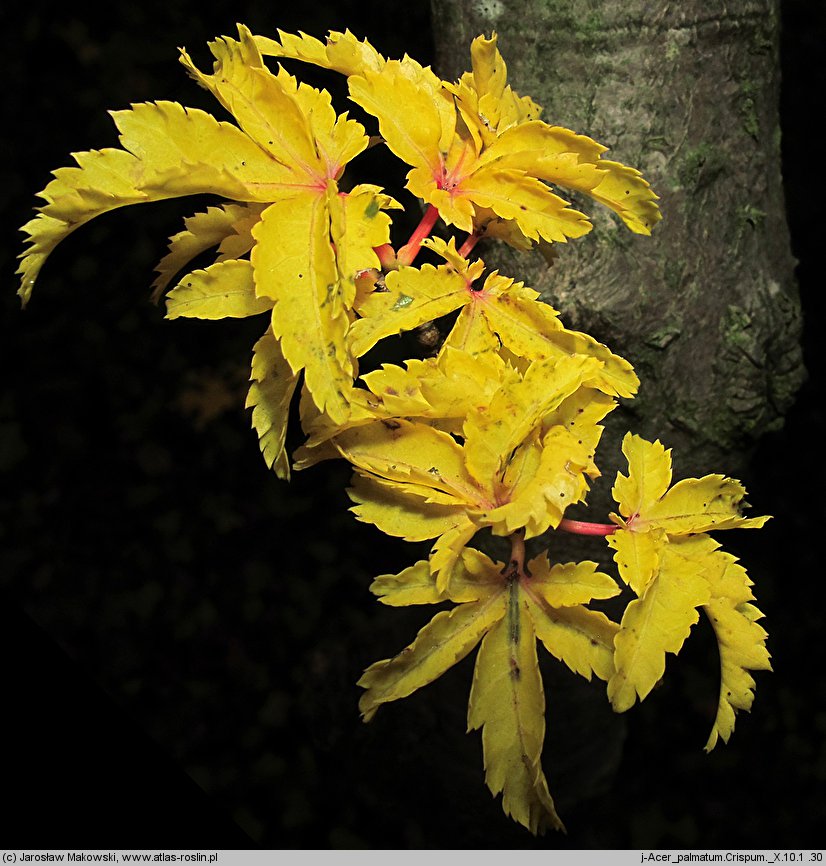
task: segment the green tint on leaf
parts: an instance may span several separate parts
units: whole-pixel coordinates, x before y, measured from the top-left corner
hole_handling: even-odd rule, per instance
[[[275,203],[265,210],[253,233],[256,241],[252,254],[256,291],[259,296],[273,300],[273,331],[293,372],[305,371],[305,381],[317,405],[335,421],[344,420],[348,413],[348,393],[352,386],[353,365],[346,347],[346,337],[349,321],[344,311],[334,252],[329,241],[329,212],[327,199],[309,191],[289,200]]]
[[[612,641],[618,627],[603,615],[582,606],[593,597],[609,597],[619,590],[606,575],[597,575],[593,563],[571,563],[558,570],[550,569],[545,554],[533,560],[523,572],[508,578],[505,568],[477,550],[463,550],[448,589],[441,592],[427,561],[422,561],[396,575],[381,575],[370,587],[383,603],[395,606],[456,602],[457,606],[436,616],[410,646],[393,658],[370,666],[359,683],[367,689],[360,706],[367,721],[381,704],[398,699],[429,682],[481,643],[475,665],[468,715],[468,730],[481,728],[487,783],[494,795],[501,794],[504,811],[536,834],[548,828],[564,829],[554,807],[540,762],[545,728],[544,693],[537,660],[536,641],[538,637],[552,655],[589,680],[593,674],[608,680],[613,669]],[[563,606],[554,605],[548,595],[548,584],[559,584]],[[570,591],[573,586],[580,602],[574,601]]]
[[[519,590],[514,586],[510,591],[517,599],[516,604],[509,604],[507,617],[497,623],[484,637],[477,658],[468,710],[468,730],[482,729],[483,750],[487,784],[493,795],[502,794],[502,805],[504,812],[535,834],[544,832],[548,827],[565,830],[556,812],[541,765],[541,756],[545,731],[545,703],[543,686],[538,666],[535,637],[530,616],[519,600]]]
[[[425,265],[421,268],[406,267],[388,274],[386,280],[386,291],[372,293],[359,308],[358,312],[361,317],[352,326],[350,339],[352,352],[357,357],[361,357],[381,339],[411,330],[427,322],[445,315],[466,303],[468,292],[468,280],[448,266]]]

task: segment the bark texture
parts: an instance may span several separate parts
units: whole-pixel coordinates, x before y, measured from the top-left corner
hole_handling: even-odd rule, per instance
[[[608,156],[639,168],[659,195],[664,218],[650,238],[632,235],[611,213],[587,200],[574,202],[591,215],[595,228],[585,239],[557,247],[561,257],[550,270],[536,254],[519,254],[503,248],[485,251],[486,260],[537,289],[561,312],[568,325],[590,333],[633,362],[643,383],[638,396],[611,417],[603,473],[613,478],[613,441],[630,429],[674,447],[675,469],[683,475],[716,471],[741,474],[760,435],[778,428],[804,377],[800,347],[801,316],[785,214],[780,164],[778,36],[779,18],[776,0],[737,0],[675,3],[664,0],[432,0],[438,72],[452,79],[469,66],[468,46],[475,35],[497,31],[512,86],[544,105],[544,120],[587,134],[611,148]]]

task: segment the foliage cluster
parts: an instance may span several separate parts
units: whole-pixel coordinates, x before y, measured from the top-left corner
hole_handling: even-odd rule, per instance
[[[737,710],[751,708],[754,684],[750,671],[771,667],[747,572],[708,533],[736,527],[760,527],[767,519],[742,517],[744,489],[737,481],[716,474],[672,483],[670,451],[629,432],[621,445],[629,468],[612,487],[618,510],[609,523],[584,523],[564,517],[568,507],[586,500],[604,418],[640,385],[631,364],[588,335],[569,329],[535,291],[471,257],[478,240],[486,237],[554,258],[553,245],[587,235],[592,223],[553,190],[561,186],[609,207],[632,232],[648,235],[660,218],[656,197],[638,170],[604,158],[605,148],[590,138],[542,121],[538,104],[511,89],[495,34],[472,41],[471,71],[448,83],[409,57],[390,61],[348,32],[330,33],[325,43],[303,34],[264,38],[239,27],[238,37],[213,41],[214,71],[203,73],[183,50],[180,58],[191,76],[214,95],[237,123],[171,102],[143,103],[113,114],[122,147],[74,154],[78,166],[59,169],[41,194],[46,203],[24,229],[30,240],[21,262],[21,297],[26,303],[43,262],[61,240],[92,218],[124,205],[211,192],[227,201],[190,216],[158,266],[153,297],[166,297],[167,316],[212,319],[261,315],[267,323],[253,350],[248,405],[266,463],[282,478],[329,458],[345,458],[356,470],[350,491],[356,517],[397,538],[433,542],[429,557],[372,583],[371,590],[386,606],[443,605],[408,647],[364,671],[360,706],[364,719],[427,684],[478,647],[468,713],[468,729],[481,729],[487,784],[509,815],[535,833],[561,825],[541,765],[546,713],[536,642],[576,674],[605,681],[612,708],[621,713],[648,695],[664,673],[666,653],[678,653],[703,609],[717,634],[721,666],[719,708],[705,749],[731,736]],[[418,226],[404,245],[393,246],[391,213],[402,206],[377,185],[350,182],[351,163],[366,149],[384,145],[409,168],[405,189],[426,206]],[[591,561],[554,563],[545,551],[526,562],[525,540],[567,531],[603,537],[613,551],[620,584]],[[379,129],[372,137],[361,122],[334,110],[330,95],[264,63],[267,56],[313,64],[346,75],[350,98]],[[429,356],[359,372],[364,356],[385,339],[436,322],[445,332]],[[470,544],[485,530],[510,540],[511,556],[501,564]],[[623,583],[633,596],[618,624],[588,604],[619,595]],[[306,440],[291,458],[284,443],[295,403]],[[214,263],[179,276],[196,258],[213,251]],[[449,237],[432,234],[440,219]],[[433,262],[413,264],[425,249]]]

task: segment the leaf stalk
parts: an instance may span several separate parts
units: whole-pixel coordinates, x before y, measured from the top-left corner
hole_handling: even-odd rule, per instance
[[[438,209],[433,205],[429,205],[416,229],[412,233],[408,243],[403,246],[398,252],[396,258],[399,266],[410,266],[415,260],[421,248],[422,241],[430,235],[439,215]]]
[[[560,522],[557,528],[566,532],[583,535],[600,536],[605,536],[610,535],[617,531],[620,527],[614,524],[597,523],[573,520],[563,518]]]

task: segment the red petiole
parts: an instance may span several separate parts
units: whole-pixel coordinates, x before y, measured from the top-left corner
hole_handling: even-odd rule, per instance
[[[596,536],[606,536],[612,534],[621,528],[615,524],[610,524],[596,523],[566,519],[563,518],[557,528],[564,531],[576,534]]]
[[[433,205],[429,205],[419,224],[413,232],[408,242],[398,252],[396,258],[399,266],[407,266],[411,265],[417,256],[421,247],[422,241],[430,235],[439,215],[438,209]]]
[[[481,237],[475,232],[468,236],[458,251],[460,256],[467,258]]]

